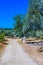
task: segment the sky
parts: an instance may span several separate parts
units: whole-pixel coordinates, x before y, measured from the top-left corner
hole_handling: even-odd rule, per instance
[[[27,10],[28,6],[28,0],[0,0],[0,28],[12,28],[14,23],[13,17],[19,14],[25,14]]]

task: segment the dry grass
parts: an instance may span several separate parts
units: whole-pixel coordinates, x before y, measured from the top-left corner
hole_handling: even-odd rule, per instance
[[[31,45],[29,44],[23,43],[21,39],[17,39],[17,40],[21,46],[22,46],[25,51],[26,52],[32,57],[34,61],[35,61],[39,64],[37,65],[43,65],[43,52],[39,52],[38,50],[38,46]]]
[[[27,37],[26,42],[38,42],[43,41],[43,39],[32,38],[28,38]]]
[[[6,41],[5,41],[2,43],[0,43],[0,55],[1,57],[4,52],[5,47],[6,49],[7,43],[7,42],[11,39],[7,38]]]

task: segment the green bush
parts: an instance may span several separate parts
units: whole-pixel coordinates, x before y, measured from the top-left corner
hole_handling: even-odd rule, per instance
[[[23,32],[19,31],[14,34],[18,37],[22,37],[22,33]]]
[[[43,39],[43,31],[40,31],[40,38]]]
[[[6,39],[4,39],[5,34],[4,33],[0,33],[0,42],[2,42]]]
[[[36,33],[36,37],[39,38],[43,39],[43,31],[37,31]]]

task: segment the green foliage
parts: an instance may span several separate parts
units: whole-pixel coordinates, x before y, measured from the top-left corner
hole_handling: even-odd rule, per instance
[[[40,9],[40,13],[42,17],[43,15],[43,1],[41,0]]]
[[[32,29],[36,29],[36,30],[41,28],[41,17],[39,8],[40,4],[40,1],[38,0],[31,0],[31,3],[29,11],[29,16],[30,28]]]
[[[43,39],[43,31],[40,30],[36,32],[36,37],[39,38]]]
[[[43,0],[30,0],[30,7],[25,15],[24,17],[23,15],[23,19],[21,15],[18,15],[14,17],[15,23],[16,21],[14,29],[15,33],[15,35],[20,37],[24,36],[28,37],[32,36],[31,37],[43,38],[43,33],[42,35],[43,32],[41,32],[43,28],[42,25],[43,27],[43,3],[41,1]]]
[[[27,33],[29,30],[28,31],[29,27],[29,17],[28,19],[29,15],[28,13],[24,16],[23,20],[22,31],[24,35],[27,35]]]
[[[41,6],[40,3],[41,5],[41,0],[40,1],[38,0],[30,0],[30,7],[28,11],[23,20],[23,28],[22,28],[24,35],[29,36],[35,37],[36,35],[36,31],[42,29],[42,25],[41,27],[42,23],[40,11]]]
[[[22,35],[22,19],[21,15],[18,15],[14,17],[15,23],[14,32],[15,30],[15,35],[21,37]]]
[[[4,33],[0,33],[0,42],[2,42],[6,39],[4,39],[5,34]]]

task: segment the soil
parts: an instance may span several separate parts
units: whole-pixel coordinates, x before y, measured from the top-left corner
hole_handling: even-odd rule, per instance
[[[5,49],[7,45],[7,43],[10,39],[11,38],[7,38],[6,41],[5,40],[2,44],[0,41],[0,58],[4,52]]]
[[[0,57],[2,55],[6,46],[5,44],[1,43],[0,44]]]
[[[33,44],[31,44],[23,43],[21,39],[17,39],[17,40],[21,46],[22,46],[26,53],[27,52],[33,59],[33,60],[37,62],[38,64],[39,65],[43,65],[43,52],[39,52],[38,50],[38,46],[36,46]]]

